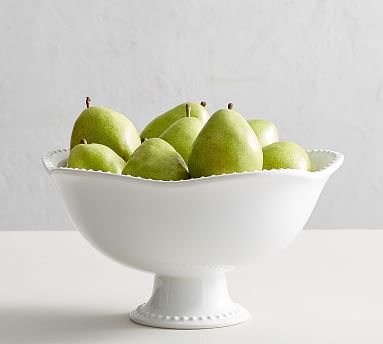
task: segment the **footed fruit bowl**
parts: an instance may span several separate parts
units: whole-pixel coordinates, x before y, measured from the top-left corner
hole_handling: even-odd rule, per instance
[[[233,325],[246,321],[250,314],[240,305],[232,301],[226,286],[226,273],[240,265],[248,265],[271,256],[287,246],[302,229],[309,218],[323,188],[331,174],[339,168],[343,161],[343,155],[334,151],[322,150],[308,151],[315,172],[283,169],[214,176],[178,181],[157,181],[128,176],[95,171],[65,168],[68,150],[62,149],[47,153],[43,158],[44,165],[57,186],[73,224],[95,248],[116,261],[130,267],[155,273],[153,292],[149,300],[130,313],[131,320],[144,325],[167,328],[188,329],[212,328]]]

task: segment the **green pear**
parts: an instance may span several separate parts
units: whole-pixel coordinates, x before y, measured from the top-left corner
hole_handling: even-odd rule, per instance
[[[276,142],[267,146],[263,148],[263,168],[268,170],[273,169],[296,169],[310,171],[311,169],[311,164],[310,159],[306,151],[299,145],[295,143],[291,142],[283,142]]]
[[[126,161],[127,161],[133,152],[141,143],[139,135],[135,127],[129,119],[124,115],[107,108],[101,107],[90,107],[90,100],[88,96],[86,100],[87,108],[78,117],[73,127],[70,146],[72,148],[77,145],[82,138],[86,139],[88,143],[98,143],[107,146],[113,150]]]
[[[209,116],[205,108],[207,102],[201,102],[200,104],[191,102],[187,102],[189,103],[184,103],[177,106],[157,117],[148,124],[144,129],[141,134],[141,138],[147,138],[158,137],[168,128],[174,123],[180,119],[185,117],[185,105],[188,104],[192,107],[191,113],[191,117],[199,118],[204,125],[207,121]]]
[[[189,177],[187,165],[180,155],[170,144],[163,140],[158,138],[153,138],[149,139],[144,139],[144,142],[138,147],[129,160],[121,174],[157,180],[179,180],[188,179]]]
[[[173,124],[161,134],[160,138],[166,141],[171,144],[180,155],[181,155],[185,162],[187,162],[190,154],[192,145],[195,139],[201,130],[203,126],[202,120],[191,116],[191,106],[187,103],[185,107],[186,117],[180,119]]]
[[[257,137],[245,118],[240,114],[232,109],[232,104],[230,103],[227,109],[223,109],[214,113],[202,129],[193,144],[188,163],[190,175],[194,178],[204,176],[215,175],[258,170],[262,169],[263,158],[261,146]]]
[[[110,148],[104,145],[95,143],[91,144],[87,144],[86,140],[82,139],[79,144],[74,147],[70,152],[67,163],[67,166],[71,168],[88,169],[98,171],[110,172],[120,174],[122,170],[125,166],[126,162]]]
[[[253,130],[257,136],[262,147],[263,147],[278,141],[279,140],[278,136],[278,132],[277,128],[274,123],[268,120],[260,119],[254,119],[248,121]]]

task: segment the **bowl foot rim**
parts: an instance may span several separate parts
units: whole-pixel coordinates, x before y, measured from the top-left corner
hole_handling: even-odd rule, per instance
[[[226,279],[225,274],[213,274],[210,276],[192,277],[188,278],[182,277],[173,277],[157,275],[155,277],[152,296],[148,302],[142,304],[130,313],[130,319],[134,322],[143,325],[153,327],[173,329],[204,329],[231,326],[239,324],[248,320],[250,316],[249,312],[240,305],[232,301],[227,290]]]
[[[138,324],[151,327],[173,329],[207,329],[231,326],[246,322],[250,317],[250,313],[240,305],[236,304],[236,310],[232,312],[223,313],[210,316],[163,316],[162,314],[150,313],[142,310],[142,307],[146,304],[143,304],[129,314],[132,321]]]

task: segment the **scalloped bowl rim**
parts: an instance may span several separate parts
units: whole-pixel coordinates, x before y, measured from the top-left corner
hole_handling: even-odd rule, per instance
[[[285,175],[307,177],[318,177],[325,173],[330,173],[341,165],[344,159],[343,154],[332,150],[322,149],[316,149],[306,150],[308,154],[327,154],[333,156],[332,160],[325,166],[315,171],[309,171],[294,169],[289,169],[283,168],[266,170],[254,171],[236,172],[227,174],[227,173],[216,175],[205,176],[197,178],[193,178],[182,180],[157,180],[127,175],[118,174],[110,172],[106,172],[98,170],[63,167],[55,166],[51,159],[56,154],[68,153],[70,151],[65,148],[60,148],[46,153],[42,158],[43,163],[48,172],[51,173],[56,171],[69,172],[80,174],[85,174],[108,175],[117,178],[126,178],[146,182],[160,184],[180,184],[197,182],[226,178],[250,175]]]

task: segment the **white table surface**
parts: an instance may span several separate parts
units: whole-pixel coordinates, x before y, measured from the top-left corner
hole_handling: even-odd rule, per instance
[[[290,247],[271,260],[258,266],[244,268],[229,274],[229,285],[233,299],[243,304],[252,313],[252,317],[247,323],[231,327],[209,330],[163,330],[136,325],[129,320],[128,312],[149,298],[152,284],[152,275],[126,268],[102,256],[75,232],[0,232],[0,344],[25,343],[81,343],[117,343],[257,343],[292,343],[296,344],[327,343],[383,343],[383,230],[312,230],[302,232]]]

